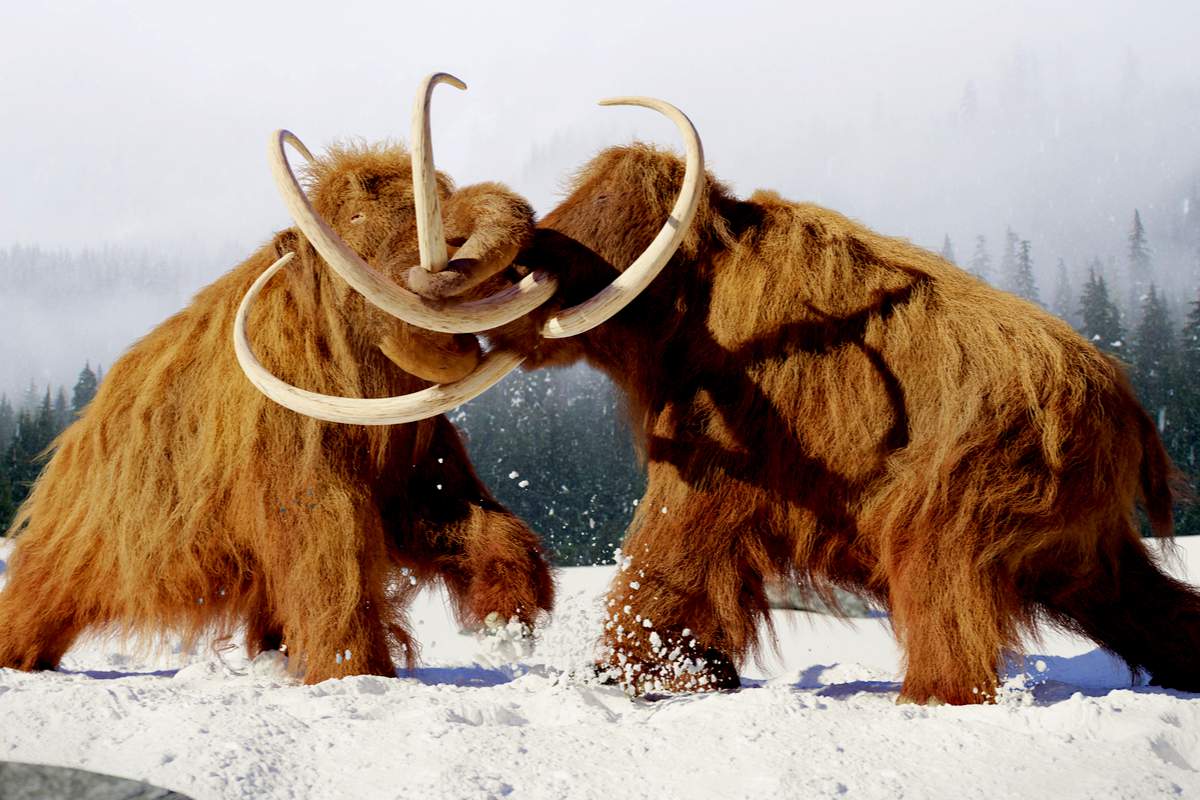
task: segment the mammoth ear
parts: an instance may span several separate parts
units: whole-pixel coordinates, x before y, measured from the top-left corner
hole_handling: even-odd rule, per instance
[[[445,384],[461,380],[473,372],[479,364],[483,352],[476,337],[470,334],[449,334],[436,332],[401,324],[384,336],[378,345],[385,356],[404,371],[434,384]]]

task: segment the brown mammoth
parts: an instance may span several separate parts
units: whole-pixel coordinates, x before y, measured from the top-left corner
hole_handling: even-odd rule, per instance
[[[302,234],[287,229],[198,295],[188,307],[153,330],[113,365],[92,403],[54,445],[53,455],[15,520],[16,543],[0,600],[0,667],[52,669],[79,634],[110,627],[149,636],[180,632],[188,642],[244,626],[249,653],[285,645],[291,669],[307,682],[360,673],[395,675],[394,658],[412,663],[417,648],[405,622],[405,602],[426,580],[443,579],[465,623],[481,624],[491,613],[529,623],[552,602],[553,584],[539,541],[525,525],[494,500],[474,472],[458,435],[425,381],[453,380],[475,368],[479,348],[471,335],[425,332],[378,310],[327,269]],[[312,203],[338,234],[385,276],[418,263],[412,171],[407,153],[396,147],[339,147],[310,165]],[[417,392],[404,424],[391,427],[334,424],[298,415],[269,400],[244,378],[229,343],[239,302],[266,266],[290,254],[293,262],[262,293],[248,320],[252,348],[275,373],[312,390],[365,397]],[[454,189],[448,178],[429,175],[446,210],[446,236],[464,255],[455,265],[484,277],[507,265],[532,232],[532,214],[526,202],[497,184]],[[428,307],[423,323],[462,326],[453,309]]]
[[[1140,503],[1158,536],[1171,535],[1172,469],[1153,424],[1140,407],[1121,367],[1041,308],[982,283],[926,250],[872,231],[834,212],[761,191],[742,201],[704,174],[699,141],[685,116],[658,101],[638,100],[673,117],[687,141],[687,160],[642,145],[607,149],[580,171],[568,196],[542,220],[519,260],[556,289],[550,302],[488,334],[497,351],[519,354],[530,368],[585,361],[609,375],[625,393],[648,462],[649,484],[623,546],[623,564],[608,595],[601,669],[634,692],[737,687],[736,665],[755,648],[766,609],[763,581],[780,575],[821,590],[836,585],[866,594],[888,609],[907,664],[901,700],[973,704],[994,697],[1003,661],[1039,618],[1086,635],[1165,686],[1200,691],[1200,595],[1163,573],[1138,533],[1135,508]],[[453,267],[443,276],[413,275],[415,289],[446,301],[458,291]]]

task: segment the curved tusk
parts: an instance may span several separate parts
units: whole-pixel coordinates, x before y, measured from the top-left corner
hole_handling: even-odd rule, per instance
[[[429,113],[433,89],[440,83],[445,83],[466,91],[467,85],[449,73],[438,72],[426,77],[418,90],[413,112],[411,136],[411,164],[414,192],[414,200],[421,267],[432,273],[440,272],[447,266],[448,258],[439,197],[437,192],[436,177],[431,140],[430,119]]]
[[[292,260],[294,253],[288,253],[276,261],[256,279],[239,305],[234,324],[233,341],[236,358],[243,372],[256,388],[273,401],[297,413],[330,422],[366,425],[387,425],[418,421],[446,412],[483,393],[519,365],[525,358],[509,351],[491,351],[470,375],[454,383],[433,386],[407,395],[379,399],[347,398],[321,394],[294,387],[271,374],[254,355],[246,330],[247,312],[264,285],[283,267]]]
[[[355,290],[380,309],[406,322],[429,330],[452,333],[473,333],[495,328],[522,317],[548,300],[556,290],[557,282],[545,273],[533,273],[508,289],[478,301],[438,304],[426,300],[392,281],[372,268],[316,213],[291,169],[284,146],[290,144],[311,161],[312,156],[300,140],[289,131],[279,130],[272,134],[269,151],[270,163],[276,184],[294,222],[330,267]]]
[[[650,245],[630,266],[607,287],[585,302],[560,312],[545,323],[541,335],[547,338],[563,338],[578,335],[603,323],[621,310],[652,282],[681,244],[695,216],[705,182],[702,145],[694,126],[685,114],[673,105],[657,99],[644,97],[621,97],[601,101],[600,105],[629,105],[646,107],[662,113],[674,122],[683,137],[686,150],[686,165],[682,188],[667,221]]]

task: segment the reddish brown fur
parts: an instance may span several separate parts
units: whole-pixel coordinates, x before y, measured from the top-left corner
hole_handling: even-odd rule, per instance
[[[1039,616],[1086,634],[1167,686],[1199,691],[1200,595],[1163,575],[1137,533],[1134,504],[1140,499],[1160,537],[1171,533],[1170,463],[1121,368],[1041,308],[987,286],[924,249],[877,234],[834,212],[762,191],[741,202],[712,180],[685,245],[647,291],[610,322],[571,340],[541,340],[536,333],[548,312],[588,297],[630,263],[661,227],[681,185],[683,165],[676,157],[642,146],[608,149],[582,171],[568,197],[544,219],[522,263],[558,273],[561,289],[553,305],[499,333],[496,339],[531,354],[530,366],[560,365],[583,358],[611,376],[626,394],[649,461],[649,486],[623,547],[628,561],[609,594],[605,665],[633,690],[736,687],[736,665],[754,648],[766,607],[763,579],[782,574],[820,589],[835,585],[865,593],[888,607],[908,664],[901,696],[912,701],[979,702],[994,695],[1000,663]]]
[[[425,384],[391,364],[376,345],[390,335],[404,340],[405,326],[371,307],[328,268],[296,232],[284,231],[131,348],[112,368],[83,416],[65,431],[13,527],[19,533],[0,601],[0,667],[53,668],[81,632],[106,627],[152,636],[177,631],[189,642],[245,624],[250,654],[286,643],[291,668],[307,682],[358,673],[394,675],[393,657],[412,663],[417,649],[404,620],[404,606],[421,581],[444,578],[464,622],[477,624],[491,611],[529,623],[552,601],[552,580],[535,534],[495,501],[476,476],[454,428],[443,416],[394,428],[329,424],[296,415],[265,398],[242,376],[233,356],[231,335],[236,307],[252,282],[280,254],[294,250],[299,257],[265,288],[248,325],[255,351],[270,370],[296,385],[329,394],[370,397],[412,392]],[[375,267],[397,276],[417,259],[408,155],[398,148],[337,148],[312,171],[316,209]],[[494,227],[496,241],[507,246],[527,241],[533,220],[526,203],[495,184],[455,191],[442,179],[449,237],[466,238],[468,220]]]

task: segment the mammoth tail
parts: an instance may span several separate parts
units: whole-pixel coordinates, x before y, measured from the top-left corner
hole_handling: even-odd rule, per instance
[[[1138,420],[1143,451],[1140,469],[1141,497],[1143,507],[1155,536],[1165,538],[1173,535],[1173,506],[1178,494],[1182,493],[1185,485],[1180,474],[1170,460],[1156,426],[1150,416],[1143,410],[1139,409]]]

